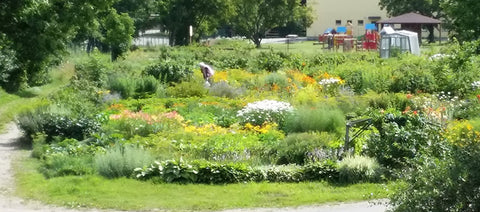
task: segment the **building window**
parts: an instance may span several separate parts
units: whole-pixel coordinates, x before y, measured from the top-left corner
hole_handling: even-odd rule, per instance
[[[358,26],[363,26],[364,24],[364,20],[358,20],[357,22]]]
[[[341,26],[342,22],[341,20],[336,20],[335,22],[336,26]]]

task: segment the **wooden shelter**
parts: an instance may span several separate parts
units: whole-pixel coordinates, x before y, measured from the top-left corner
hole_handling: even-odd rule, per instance
[[[439,31],[439,35],[441,39],[441,21],[425,16],[416,13],[410,12],[412,13],[408,13],[385,20],[378,21],[377,23],[382,25],[382,29],[385,24],[401,24],[401,29],[415,32],[418,34],[419,40],[421,43],[422,33],[422,26],[429,25],[436,27]]]

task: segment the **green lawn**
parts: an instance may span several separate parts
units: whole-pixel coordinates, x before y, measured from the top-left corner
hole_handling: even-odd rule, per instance
[[[382,198],[386,198],[397,185],[396,183],[378,184],[365,183],[345,186],[341,185],[334,185],[323,182],[281,183],[254,183],[219,185],[204,185],[154,184],[150,182],[146,182],[123,178],[111,180],[96,176],[72,176],[47,179],[37,172],[38,161],[27,156],[25,151],[23,159],[15,163],[16,179],[18,186],[17,194],[25,198],[37,199],[48,203],[73,207],[113,208],[123,210],[143,210],[162,209],[178,211],[189,210],[217,210],[239,208],[270,207],[279,207],[322,204],[333,202],[348,202]]]

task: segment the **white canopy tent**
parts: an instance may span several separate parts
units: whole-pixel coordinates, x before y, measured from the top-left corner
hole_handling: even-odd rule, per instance
[[[417,33],[409,31],[404,30],[396,31],[390,27],[384,27],[380,33],[381,37],[380,44],[380,57],[385,58],[394,57],[401,53],[408,52],[415,55],[420,55],[420,50],[418,38]]]

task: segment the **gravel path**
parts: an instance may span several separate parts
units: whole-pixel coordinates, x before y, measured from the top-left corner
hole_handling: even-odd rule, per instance
[[[13,171],[11,165],[13,159],[17,157],[22,157],[19,153],[18,140],[22,135],[16,125],[11,123],[6,126],[6,133],[0,135],[0,211],[3,212],[113,212],[113,210],[83,209],[79,210],[69,209],[61,207],[49,205],[46,205],[40,202],[31,200],[25,200],[14,196],[14,181],[12,173]],[[268,208],[242,209],[226,210],[222,212],[309,212],[348,212],[352,211],[359,212],[384,212],[386,208],[385,204],[379,204],[379,200],[374,202],[364,202],[350,203],[332,204],[316,206],[308,206],[285,208]]]

